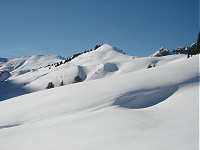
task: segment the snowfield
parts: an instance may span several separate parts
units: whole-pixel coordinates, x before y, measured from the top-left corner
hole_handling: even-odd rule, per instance
[[[12,76],[5,81],[0,83],[1,102],[0,103],[0,150],[64,150],[68,149],[79,150],[149,150],[199,150],[199,144],[199,56],[194,56],[188,59],[183,55],[173,55],[162,57],[151,57],[135,58],[122,54],[119,50],[108,45],[104,45],[96,50],[79,56],[68,63],[58,66],[60,67],[42,68],[33,72],[29,72],[22,75]],[[46,85],[51,81],[58,87],[52,89],[44,90]],[[73,80],[77,74],[85,81],[72,84]],[[63,80],[66,85],[59,88],[59,83]],[[156,66],[148,69],[147,69],[149,64]]]

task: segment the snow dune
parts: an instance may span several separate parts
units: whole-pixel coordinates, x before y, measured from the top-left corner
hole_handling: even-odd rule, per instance
[[[130,92],[126,93],[119,97],[118,97],[114,103],[116,105],[118,105],[125,108],[136,109],[149,107],[157,104],[165,100],[169,97],[173,95],[178,89],[178,86],[176,85],[171,86],[157,89],[149,90],[145,90]]]

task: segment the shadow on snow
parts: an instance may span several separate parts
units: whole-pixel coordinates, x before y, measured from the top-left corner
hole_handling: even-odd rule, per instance
[[[23,83],[16,83],[12,81],[11,81],[7,80],[9,81],[0,82],[0,101],[3,101],[7,99],[22,95],[30,93],[31,91],[24,87],[26,85]]]
[[[130,92],[124,94],[119,97],[115,100],[114,105],[118,105],[121,107],[132,109],[146,108],[157,104],[165,100],[172,95],[178,90],[178,85],[175,85],[171,86],[162,88],[146,90],[142,90]]]

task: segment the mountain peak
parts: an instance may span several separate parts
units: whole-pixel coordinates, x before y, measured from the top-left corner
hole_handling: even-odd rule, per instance
[[[161,47],[161,48],[150,56],[151,57],[159,57],[168,55],[172,55],[171,54],[169,50],[164,48],[165,47]]]
[[[120,53],[125,54],[124,52],[116,47],[114,47],[108,44],[104,44],[98,48],[96,49],[100,51],[100,50],[103,51],[115,51]]]

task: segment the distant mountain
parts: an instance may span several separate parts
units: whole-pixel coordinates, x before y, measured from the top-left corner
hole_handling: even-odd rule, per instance
[[[189,50],[190,52],[194,52],[197,46],[197,44],[195,43],[191,44],[193,45],[188,46],[180,47],[176,49],[173,50],[173,54],[188,54]]]
[[[0,58],[0,63],[5,62],[9,61],[8,60],[7,58]]]
[[[174,49],[171,51],[167,49],[163,48],[163,47],[158,50],[151,55],[149,56],[152,57],[160,57],[169,55],[184,54],[188,54],[188,52],[193,53],[195,53],[197,45],[196,43],[191,44],[193,45],[181,47]]]
[[[168,49],[164,49],[163,47],[161,48],[157,51],[150,56],[152,57],[158,57],[170,55],[172,54]]]
[[[29,72],[33,69],[38,69],[42,67],[47,64],[64,59],[60,56],[50,56],[34,55],[35,56],[21,57],[8,59],[6,58],[0,58],[0,70],[5,70],[9,72],[13,75],[15,76]]]

